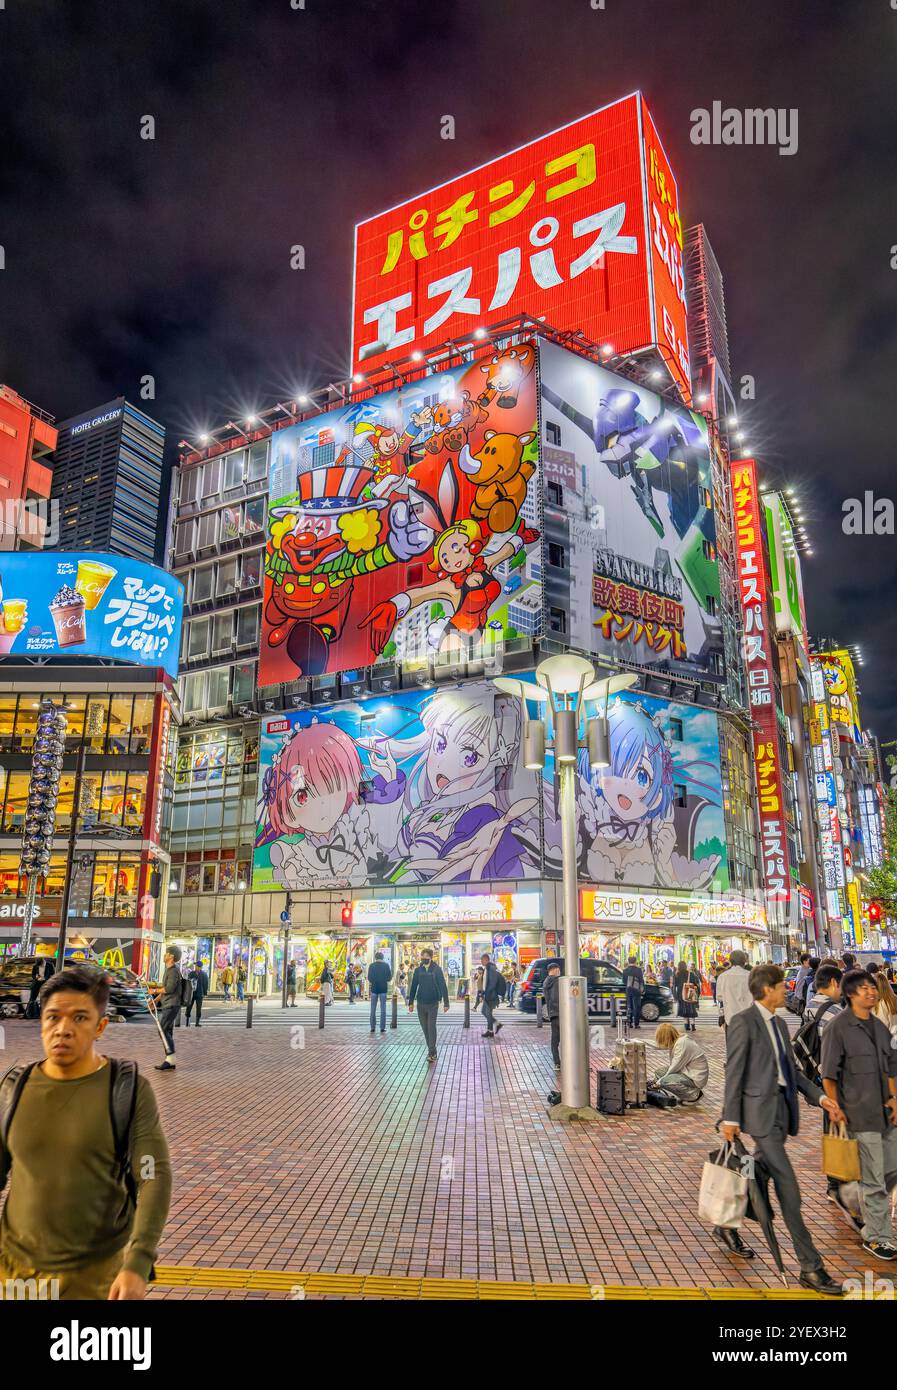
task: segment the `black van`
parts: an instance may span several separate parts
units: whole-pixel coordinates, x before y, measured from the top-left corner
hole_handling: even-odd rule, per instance
[[[588,984],[588,1012],[590,1016],[609,1016],[611,996],[616,998],[618,1008],[625,1007],[625,987],[621,970],[608,962],[592,959],[580,959],[580,969]],[[551,958],[539,958],[530,964],[521,983],[518,995],[517,1006],[523,1013],[536,1013],[536,998],[541,992]],[[674,998],[672,991],[664,986],[646,984],[642,999],[641,1018],[650,1023],[673,1012]]]

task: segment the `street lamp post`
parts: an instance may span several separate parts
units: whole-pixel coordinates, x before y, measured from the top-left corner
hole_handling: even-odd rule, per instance
[[[577,766],[581,749],[587,752],[590,767],[608,766],[607,702],[611,694],[636,684],[637,674],[621,671],[597,679],[592,661],[568,652],[544,659],[536,669],[536,685],[509,677],[497,677],[493,683],[502,691],[520,698],[527,714],[527,702],[535,700],[544,716],[537,719],[526,717],[524,725],[524,765],[531,770],[544,769],[546,748],[553,753],[561,833],[565,973],[559,984],[561,1079],[562,1104],[577,1112],[590,1105],[587,981],[581,974],[580,959],[576,824]],[[603,715],[585,720],[586,701],[603,701]],[[546,716],[554,737],[546,736]]]

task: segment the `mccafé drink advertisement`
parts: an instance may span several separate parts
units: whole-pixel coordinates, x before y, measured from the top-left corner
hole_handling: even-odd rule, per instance
[[[163,668],[173,677],[177,678],[184,592],[182,583],[160,568],[117,555],[103,554],[21,552],[0,556],[0,655],[62,654],[68,656],[96,656]]]

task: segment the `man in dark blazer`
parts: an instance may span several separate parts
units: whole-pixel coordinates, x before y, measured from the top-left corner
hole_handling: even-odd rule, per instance
[[[734,1015],[728,1027],[725,1095],[721,1128],[726,1141],[731,1141],[743,1130],[754,1139],[756,1153],[768,1167],[801,1270],[800,1282],[804,1287],[833,1296],[842,1296],[843,1289],[828,1274],[803,1219],[799,1186],[785,1148],[786,1137],[799,1133],[798,1090],[813,1104],[823,1106],[833,1117],[840,1108],[800,1071],[796,1063],[786,1025],[775,1013],[785,1004],[784,972],[778,965],[762,964],[751,969],[749,986],[754,1005]],[[715,1227],[714,1236],[731,1251],[749,1258],[754,1254],[742,1242],[737,1232]]]

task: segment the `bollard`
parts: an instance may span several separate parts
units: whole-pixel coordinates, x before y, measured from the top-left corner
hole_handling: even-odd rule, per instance
[[[463,1026],[466,1030],[470,1028],[470,1016],[471,1010],[469,993],[465,995],[464,1002],[464,1019]]]
[[[250,995],[247,1000],[246,1027],[251,1029],[253,1020],[253,1012],[254,998]]]
[[[543,996],[539,993],[536,1000],[536,1020],[538,1029],[544,1027],[544,1001]]]
[[[319,1005],[318,1028],[323,1029],[325,1025],[325,1008],[327,1007],[322,993],[319,998]]]
[[[394,992],[392,998],[391,1023],[391,1029],[397,1029],[398,1025],[398,994]]]

